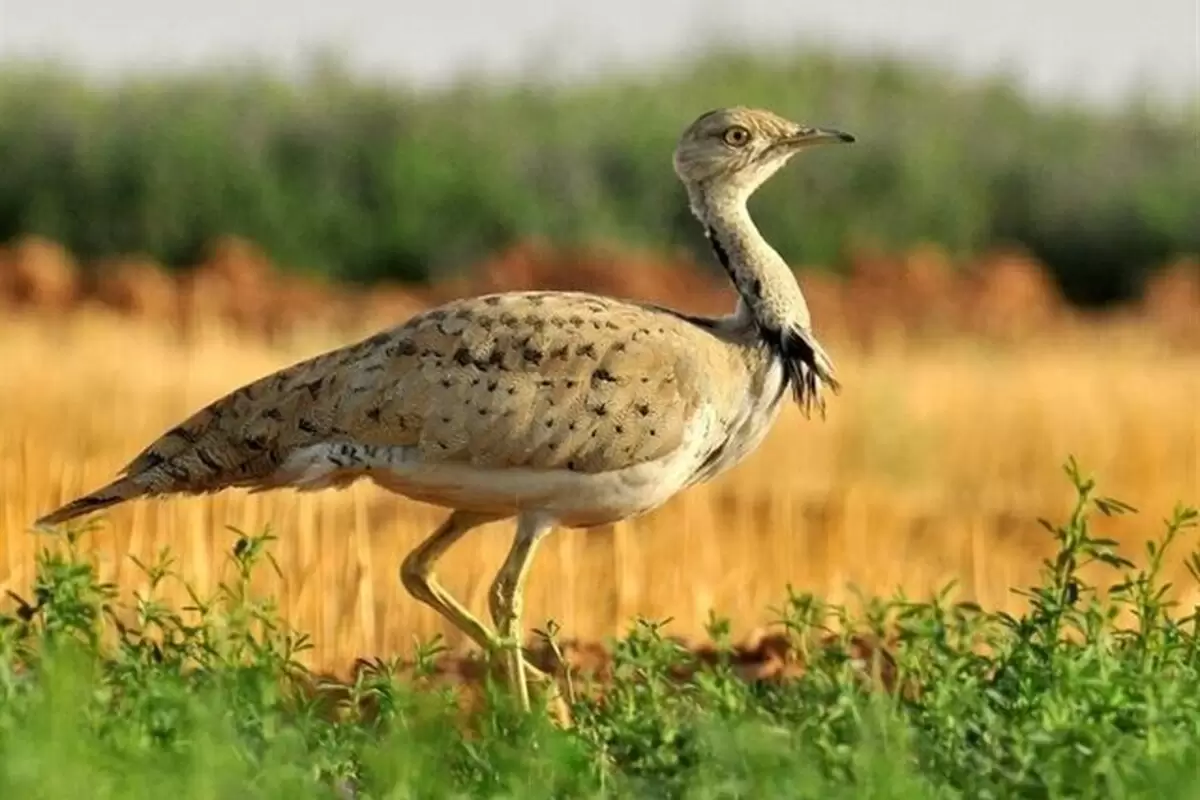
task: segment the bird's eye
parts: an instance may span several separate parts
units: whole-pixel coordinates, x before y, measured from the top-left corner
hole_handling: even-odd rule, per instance
[[[740,147],[745,145],[750,139],[750,132],[743,126],[735,125],[728,128],[724,133],[722,138],[725,143],[734,147]]]

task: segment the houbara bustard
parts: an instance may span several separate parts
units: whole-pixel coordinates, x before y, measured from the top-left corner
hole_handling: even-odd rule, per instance
[[[766,110],[735,107],[705,112],[684,131],[674,153],[674,168],[715,253],[740,295],[732,315],[708,319],[649,304],[577,292],[510,292],[455,300],[414,316],[396,327],[268,375],[210,404],[153,442],[109,484],[37,520],[42,528],[135,498],[212,492],[236,486],[252,490],[341,488],[363,476],[396,493],[451,509],[448,519],[406,557],[399,572],[405,588],[486,650],[504,649],[506,676],[525,710],[530,708],[527,678],[549,679],[525,660],[520,643],[523,584],[536,547],[553,528],[601,526],[655,509],[681,490],[729,469],[759,445],[776,419],[788,389],[805,414],[824,407],[823,386],[839,390],[831,361],[813,335],[808,307],[789,266],[758,232],[745,206],[750,195],[797,152],[817,144],[855,141],[849,133],[797,124]],[[439,584],[433,570],[439,557],[473,527],[516,517],[514,542],[487,595],[495,630],[490,630]]]

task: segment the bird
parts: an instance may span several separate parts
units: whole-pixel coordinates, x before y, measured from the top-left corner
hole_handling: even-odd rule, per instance
[[[795,402],[806,417],[825,412],[825,391],[841,392],[833,362],[814,334],[809,308],[789,264],[761,235],[746,208],[749,197],[796,154],[818,145],[856,141],[844,131],[795,123],[767,109],[730,105],[703,113],[684,129],[673,152],[673,168],[716,259],[736,289],[736,305],[722,317],[702,317],[653,303],[574,291],[511,291],[459,298],[425,310],[373,335],[283,368],[212,401],[144,448],[106,485],[38,518],[39,531],[136,498],[205,494],[238,487],[249,491],[341,489],[364,477],[386,490],[449,511],[443,522],[403,558],[399,571],[403,587],[487,652],[501,654],[504,677],[526,713],[531,709],[529,682],[554,684],[550,676],[527,662],[520,640],[524,583],[537,548],[553,529],[604,526],[657,509],[681,491],[729,470],[759,446],[788,402]],[[486,600],[494,628],[489,628],[438,582],[435,564],[454,543],[483,524],[516,520],[511,546],[490,587]]]

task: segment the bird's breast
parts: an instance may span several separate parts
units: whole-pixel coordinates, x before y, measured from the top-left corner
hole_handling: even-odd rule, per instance
[[[761,445],[777,419],[786,395],[786,374],[778,358],[768,358],[749,372],[745,389],[729,402],[726,424],[714,427],[711,433],[708,455],[699,465],[690,483],[706,481],[735,466]]]

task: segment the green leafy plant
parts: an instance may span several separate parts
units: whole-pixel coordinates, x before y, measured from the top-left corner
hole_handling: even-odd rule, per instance
[[[456,689],[435,684],[440,641],[419,645],[410,661],[382,657],[363,661],[349,682],[321,681],[298,663],[308,639],[285,624],[273,602],[249,589],[255,569],[277,569],[269,554],[273,535],[233,531],[228,580],[178,610],[157,599],[165,585],[180,580],[169,551],[139,565],[148,588],[127,598],[102,581],[77,544],[87,531],[70,531],[40,549],[30,598],[14,595],[0,622],[0,795],[7,797],[181,798],[617,797],[982,798],[1191,798],[1200,788],[1200,609],[1184,615],[1162,575],[1165,564],[1200,519],[1195,508],[1177,507],[1138,567],[1119,554],[1116,542],[1095,535],[1092,516],[1135,513],[1128,504],[1097,494],[1095,483],[1071,460],[1065,467],[1076,501],[1062,523],[1042,522],[1057,548],[1042,564],[1038,585],[1017,589],[1027,607],[1016,615],[953,600],[953,584],[927,599],[864,597],[857,612],[790,589],[775,615],[804,670],[791,680],[748,680],[739,675],[728,621],[713,614],[707,626],[716,651],[706,666],[667,634],[669,621],[637,620],[629,633],[612,643],[612,677],[596,691],[570,691],[575,726],[562,731],[540,715],[523,715],[501,687],[487,684],[484,703],[464,717]],[[1200,581],[1200,552],[1182,557],[1193,578]],[[559,631],[552,623],[539,633],[554,644]],[[1118,574],[1115,582],[1096,582],[1106,572]]]

